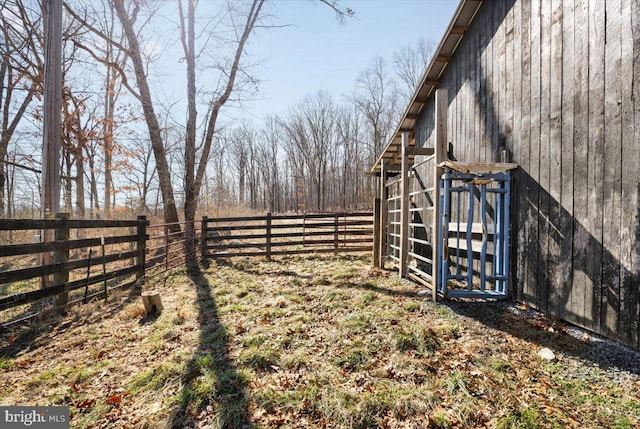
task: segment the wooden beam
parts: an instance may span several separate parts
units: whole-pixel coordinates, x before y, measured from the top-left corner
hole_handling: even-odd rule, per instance
[[[401,175],[401,201],[400,208],[401,212],[400,227],[400,235],[399,274],[401,278],[406,277],[408,264],[409,228],[409,207],[410,203],[409,196],[409,156],[408,152],[409,144],[409,133],[402,133]]]
[[[440,190],[439,181],[444,169],[437,165],[445,161],[447,150],[447,122],[448,92],[446,88],[441,88],[436,90],[435,99],[435,164],[433,172],[434,193],[433,204],[434,206],[432,224],[432,295],[433,302],[437,300],[437,287],[440,275],[439,271],[441,254],[440,253],[439,244],[444,238],[439,236],[438,226],[440,215]]]
[[[386,247],[387,245],[387,237],[388,207],[387,201],[388,197],[387,188],[385,185],[387,170],[386,159],[381,159],[381,180],[379,181],[380,185],[380,198],[381,202],[380,211],[380,219],[378,227],[379,229],[379,243],[378,241],[379,249],[378,255],[379,257],[378,266],[384,269]]]
[[[379,197],[374,199],[374,208],[373,231],[373,266],[377,268],[381,268],[380,261],[381,263],[380,252],[381,248],[380,246],[381,230],[380,226],[381,212],[381,198]]]
[[[407,150],[409,155],[414,155],[429,156],[434,154],[435,153],[434,148],[418,147],[409,147]]]
[[[457,26],[458,27],[454,27],[450,30],[450,34],[459,35],[464,35],[468,29],[469,28],[465,27]]]
[[[447,63],[451,61],[451,57],[449,56],[440,55],[435,58],[435,61],[440,62],[442,62]]]

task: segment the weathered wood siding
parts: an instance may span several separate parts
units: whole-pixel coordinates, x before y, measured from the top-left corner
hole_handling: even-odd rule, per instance
[[[507,149],[520,167],[515,174],[512,207],[512,288],[518,300],[571,322],[639,348],[640,230],[640,0],[589,1],[585,0],[504,0],[484,2],[438,84],[450,93],[448,132],[454,157],[461,161],[498,162],[501,149]],[[433,100],[429,100],[416,126],[417,146],[433,146]]]

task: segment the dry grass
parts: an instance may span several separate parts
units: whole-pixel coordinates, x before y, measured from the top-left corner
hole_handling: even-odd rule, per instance
[[[0,404],[58,404],[71,406],[73,427],[349,427],[417,428],[432,427],[637,427],[640,423],[640,383],[635,376],[614,383],[605,370],[577,358],[586,345],[562,333],[561,325],[546,319],[524,320],[502,310],[501,305],[461,306],[436,305],[418,298],[415,284],[397,281],[396,274],[370,268],[367,258],[348,256],[322,256],[314,258],[292,258],[269,262],[246,258],[212,265],[205,270],[178,274],[156,287],[162,291],[165,310],[157,319],[144,318],[137,297],[124,295],[84,307],[51,324],[6,334],[2,338]],[[552,347],[560,356],[559,362],[545,363],[536,356],[541,345]],[[588,367],[588,376],[575,376]]]

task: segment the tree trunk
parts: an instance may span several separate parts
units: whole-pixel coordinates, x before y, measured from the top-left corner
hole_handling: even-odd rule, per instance
[[[164,205],[164,222],[174,224],[170,226],[171,233],[180,231],[178,214],[171,182],[171,177],[158,121],[156,116],[146,75],[141,53],[136,34],[133,28],[133,23],[125,11],[124,1],[114,0],[112,4],[121,23],[129,46],[129,53],[134,69],[137,85],[140,92],[139,96],[142,106],[157,167],[160,188]]]

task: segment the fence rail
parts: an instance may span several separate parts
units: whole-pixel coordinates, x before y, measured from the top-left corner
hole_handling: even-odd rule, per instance
[[[262,256],[266,257],[315,253],[363,252],[372,251],[373,239],[373,212],[352,212],[350,213],[318,213],[298,215],[273,215],[269,213],[263,216],[211,218],[203,217],[201,233],[201,254],[203,258],[217,258],[243,256]]]
[[[32,233],[36,242],[0,245],[0,298],[1,324],[7,325],[31,318],[51,304],[53,296],[56,305],[61,307],[76,302],[89,300],[95,297],[106,297],[111,289],[131,287],[145,275],[145,250],[148,237],[146,231],[148,222],[143,215],[134,220],[70,220],[67,214],[61,213],[54,219],[3,219],[0,223],[0,231],[23,232],[23,238]],[[41,235],[50,236],[53,240],[41,241]]]
[[[196,222],[192,246],[187,245],[186,223],[150,225],[144,215],[135,220],[73,220],[63,213],[57,219],[3,219],[0,223],[0,237],[5,230],[20,237],[21,243],[0,244],[0,328],[33,318],[45,310],[100,298],[106,298],[111,290],[128,288],[140,283],[142,279],[152,279],[184,266],[189,260],[195,262],[199,255],[203,258],[211,257],[292,255],[310,253],[372,251],[373,219],[369,212],[294,215],[274,215],[228,218],[203,218],[202,222]],[[41,242],[39,236],[52,233],[52,240]]]

